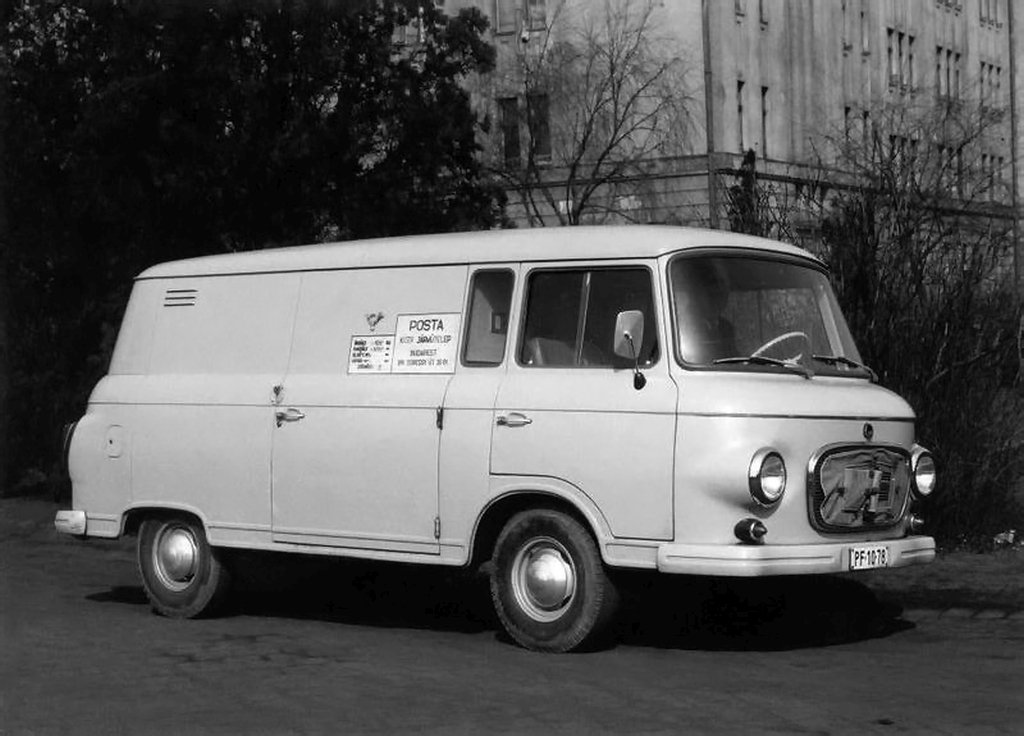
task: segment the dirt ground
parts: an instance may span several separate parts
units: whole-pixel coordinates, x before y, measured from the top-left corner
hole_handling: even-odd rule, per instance
[[[616,643],[598,651],[560,657],[524,652],[504,637],[490,609],[485,580],[448,571],[276,556],[246,565],[260,576],[239,588],[231,611],[216,618],[177,622],[152,614],[139,584],[132,541],[84,542],[55,534],[51,524],[55,505],[26,499],[0,500],[0,736],[31,734],[480,733],[566,734],[677,733],[733,734],[755,728],[762,734],[1018,733],[1024,718],[1024,616],[1022,586],[1024,552],[943,555],[932,566],[867,574],[758,580],[694,579],[654,575],[638,578],[633,601],[623,611]]]

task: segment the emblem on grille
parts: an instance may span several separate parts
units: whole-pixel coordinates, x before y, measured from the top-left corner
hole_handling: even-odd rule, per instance
[[[869,441],[873,439],[874,433],[874,429],[871,423],[865,423],[862,430],[864,439]]]

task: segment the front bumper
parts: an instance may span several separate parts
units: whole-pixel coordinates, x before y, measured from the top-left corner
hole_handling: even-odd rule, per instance
[[[669,544],[658,547],[657,566],[659,572],[700,575],[746,577],[778,575],[823,574],[845,572],[850,569],[850,549],[859,547],[884,545],[888,550],[889,568],[929,563],[935,556],[935,540],[926,536],[912,536],[907,538],[870,542],[840,542],[806,545],[715,545]]]

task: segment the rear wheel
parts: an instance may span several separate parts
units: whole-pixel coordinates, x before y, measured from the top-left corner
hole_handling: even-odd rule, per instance
[[[618,593],[605,571],[595,542],[586,528],[574,518],[560,511],[541,509],[522,512],[511,518],[501,533],[495,547],[491,577],[491,593],[496,612],[505,629],[516,642],[527,649],[551,652],[564,652],[593,644],[606,630],[618,605]]]
[[[186,517],[147,518],[141,525],[138,540],[138,562],[144,589],[154,610],[163,615],[175,618],[191,618],[215,612],[225,599],[230,583],[229,574],[218,554],[208,543],[203,526],[196,520]]]

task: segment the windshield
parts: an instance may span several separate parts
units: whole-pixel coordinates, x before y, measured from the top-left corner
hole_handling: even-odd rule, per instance
[[[749,256],[680,256],[669,265],[678,355],[688,365],[730,367],[747,365],[762,369],[792,367],[815,372],[865,374],[868,370],[859,366],[861,359],[824,273],[793,261]]]

